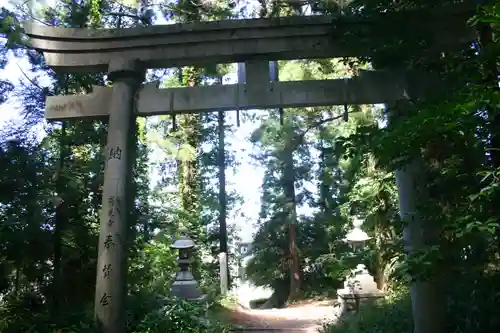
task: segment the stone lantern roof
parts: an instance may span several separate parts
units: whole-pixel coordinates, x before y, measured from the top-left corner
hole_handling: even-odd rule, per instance
[[[195,244],[191,239],[184,235],[181,235],[171,246],[171,248],[178,249],[187,249],[194,248],[195,246]]]
[[[351,243],[362,243],[372,238],[368,236],[367,233],[362,230],[361,227],[364,221],[358,218],[354,218],[353,224],[354,228],[349,231],[344,239],[346,242]]]

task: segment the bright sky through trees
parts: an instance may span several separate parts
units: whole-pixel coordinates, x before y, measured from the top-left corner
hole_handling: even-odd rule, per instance
[[[259,124],[258,123],[242,122],[240,127],[235,131],[234,135],[226,135],[226,139],[236,152],[236,159],[240,162],[240,166],[227,170],[227,191],[236,191],[242,196],[244,201],[241,208],[228,213],[228,223],[236,225],[241,231],[239,234],[243,241],[250,241],[253,233],[255,229],[254,225],[257,219],[260,208],[260,187],[262,183],[264,169],[251,161],[250,155],[253,150],[252,144],[246,140]],[[19,81],[26,81],[34,75],[29,72],[29,66],[26,59],[18,59],[10,55],[8,64],[4,70],[0,71],[0,78],[9,78],[16,86]],[[8,102],[0,105],[0,132],[7,127],[11,129],[11,122],[15,122],[20,119],[20,105],[11,97]],[[236,124],[235,112],[227,112],[226,123]],[[237,78],[235,73],[230,73],[225,81],[225,84],[236,83]],[[298,207],[298,214],[308,214],[311,210],[307,207]],[[157,15],[156,24],[168,24],[161,15]],[[0,6],[5,6],[11,9],[10,1],[4,0],[0,0]],[[155,184],[160,175],[152,174],[152,180]],[[51,0],[44,1],[34,1],[37,3],[43,3],[50,6]],[[153,122],[155,117],[149,117]],[[314,192],[314,186],[309,187]],[[259,113],[267,111],[258,110]],[[44,135],[40,131],[40,136]],[[243,213],[244,217],[239,213]]]

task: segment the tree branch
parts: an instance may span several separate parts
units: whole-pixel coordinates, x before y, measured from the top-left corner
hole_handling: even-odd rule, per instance
[[[40,87],[40,85],[38,84],[26,74],[20,66],[19,63],[16,63],[16,64],[23,75],[29,82],[42,91],[44,91],[44,88]]]
[[[301,133],[296,136],[292,141],[292,145],[293,149],[297,149],[295,148],[302,143],[304,138],[307,134],[309,131],[322,125],[328,122],[329,122],[340,119],[344,117],[344,114],[340,115],[339,115],[332,117],[326,118],[316,122],[310,125]]]

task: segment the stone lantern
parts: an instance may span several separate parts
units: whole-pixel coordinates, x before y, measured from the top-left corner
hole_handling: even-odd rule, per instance
[[[356,311],[358,310],[361,302],[372,300],[384,297],[385,293],[378,289],[374,279],[363,264],[358,264],[347,277],[344,283],[344,288],[337,291],[338,300],[336,305],[340,306],[340,315],[344,314],[350,308]],[[354,228],[348,232],[344,240],[346,242],[351,245],[354,251],[364,248],[365,243],[371,238],[361,229],[363,222],[361,219],[355,218],[353,222]]]
[[[190,270],[191,260],[190,255],[192,250],[195,246],[194,242],[188,237],[183,235],[178,238],[171,247],[171,248],[179,250],[179,254],[177,259],[177,263],[181,269],[176,274],[171,290],[170,295],[188,300],[189,301],[202,301],[206,296],[202,292],[197,281],[195,279]]]
[[[344,237],[344,241],[351,245],[354,251],[355,250],[362,249],[367,241],[371,238],[361,229],[362,223],[363,225],[363,220],[359,219],[360,218],[355,218],[353,222],[353,224],[354,228],[347,233],[345,239]]]

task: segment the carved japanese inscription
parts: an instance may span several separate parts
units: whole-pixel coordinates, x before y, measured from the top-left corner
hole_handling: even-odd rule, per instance
[[[110,264],[105,264],[103,268],[102,269],[103,276],[105,279],[110,278],[112,271],[112,265]]]
[[[108,160],[117,159],[117,160],[121,160],[122,156],[122,149],[119,147],[112,147],[114,148],[110,148],[109,151]]]
[[[110,249],[115,247],[115,243],[111,234],[108,234],[105,239],[104,243],[104,247],[106,250],[110,250]]]
[[[75,118],[90,117],[105,117],[109,115],[109,101],[111,94],[111,88],[98,86],[93,86],[93,92],[88,94],[60,96],[49,96],[46,100],[46,110],[45,115],[48,120],[59,120]]]
[[[104,292],[100,299],[100,305],[104,307],[110,305],[111,301],[111,296],[105,292]]]
[[[112,196],[108,198],[108,216],[111,220],[113,217],[117,217],[120,216],[120,210],[121,198],[114,196]]]
[[[65,103],[48,105],[46,110],[50,113],[64,113],[73,112],[82,113],[83,109],[83,105],[81,101],[77,100],[71,100]]]

